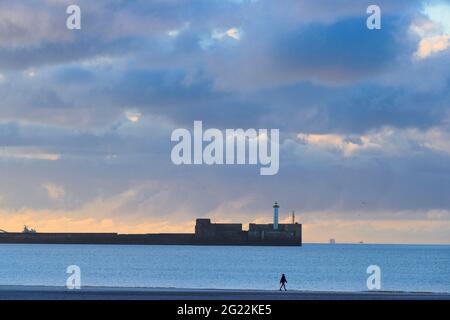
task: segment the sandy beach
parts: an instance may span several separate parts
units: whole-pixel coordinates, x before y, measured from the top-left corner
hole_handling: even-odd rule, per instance
[[[76,290],[70,290],[64,287],[36,286],[0,286],[0,300],[450,300],[450,293],[390,292],[332,292],[298,291],[293,290],[285,292],[265,290],[240,290],[218,289],[187,289],[165,288],[128,288],[86,287]]]

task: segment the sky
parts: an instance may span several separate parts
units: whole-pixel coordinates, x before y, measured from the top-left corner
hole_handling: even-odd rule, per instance
[[[39,231],[82,231],[134,233],[159,232],[192,232],[196,217],[209,217],[218,222],[271,223],[274,200],[280,204],[280,220],[289,222],[292,209],[303,226],[304,242],[326,242],[332,237],[338,242],[397,243],[450,243],[450,1],[380,0],[375,2],[381,9],[381,30],[368,30],[366,8],[375,1],[355,0],[295,0],[273,1],[257,0],[75,1],[81,9],[81,30],[68,30],[66,8],[74,1],[56,0],[0,0],[0,229],[19,232],[25,223]],[[171,132],[178,128],[192,129],[194,120],[201,120],[206,128],[276,128],[280,130],[280,170],[275,176],[261,176],[256,166],[176,166],[171,161]]]

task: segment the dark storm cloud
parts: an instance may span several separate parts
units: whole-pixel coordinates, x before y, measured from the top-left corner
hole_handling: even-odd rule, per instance
[[[49,43],[32,48],[0,48],[0,68],[4,70],[21,70],[40,67],[48,65],[70,63],[68,62],[79,61],[98,56],[105,55],[113,57],[119,55],[135,50],[138,45],[134,39],[123,39],[106,42],[99,41],[89,37],[87,37],[82,40],[71,43]]]
[[[336,130],[360,132],[385,125],[429,127],[439,122],[442,111],[436,110],[433,102],[428,109],[407,106],[415,98],[413,88],[408,91],[376,85],[380,89],[364,90],[372,84],[363,84],[393,70],[398,61],[414,51],[413,43],[405,36],[413,16],[408,14],[415,3],[383,3],[383,30],[372,31],[365,28],[365,5],[347,1],[334,13],[329,2],[285,2],[277,10],[271,2],[201,1],[190,4],[178,1],[160,2],[126,2],[112,1],[97,6],[80,3],[86,7],[86,26],[67,41],[44,41],[30,47],[6,48],[0,49],[1,62],[5,68],[26,68],[57,64],[43,80],[49,83],[36,85],[17,80],[14,87],[17,92],[29,92],[30,99],[9,96],[3,104],[21,106],[22,110],[16,110],[13,115],[53,123],[67,118],[59,114],[69,107],[74,117],[83,118],[83,124],[106,125],[122,114],[125,109],[137,107],[183,125],[201,118],[212,126],[224,127],[239,126],[275,125],[284,129],[310,131],[309,127],[322,131]],[[232,27],[242,28],[242,38],[238,40],[226,36],[219,40],[211,40],[213,31],[223,32]],[[94,66],[75,67],[77,61],[90,61],[98,57],[109,57],[109,66],[102,68]],[[314,17],[316,22],[294,18],[288,11],[297,10],[299,15]],[[311,81],[316,84],[313,97],[304,89]],[[286,101],[285,94],[289,89],[296,98]],[[206,48],[202,48],[201,43],[207,40],[213,42]],[[178,32],[173,38],[167,35],[172,29]],[[119,18],[123,19],[123,26],[116,25]],[[107,9],[109,19],[100,13]],[[42,120],[36,108],[42,108]],[[291,117],[280,120],[287,112]],[[94,76],[96,81],[85,86]],[[11,118],[11,110],[5,114]]]
[[[364,17],[356,19],[349,19],[326,26],[321,25],[309,26],[285,35],[280,35],[273,40],[274,61],[280,64],[280,68],[294,72],[305,73],[310,77],[327,80],[337,84],[350,80],[365,77],[372,74],[384,71],[386,67],[393,63],[395,59],[405,48],[400,45],[394,37],[395,33],[405,30],[396,28],[395,23],[391,23],[389,17],[385,17],[385,23],[384,28],[377,32],[361,27],[365,21]]]

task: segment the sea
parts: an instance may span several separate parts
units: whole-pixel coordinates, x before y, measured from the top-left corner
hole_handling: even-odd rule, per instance
[[[450,245],[381,245],[359,244],[305,244],[301,247],[204,246],[81,245],[0,244],[0,285],[28,285],[65,286],[68,277],[67,268],[72,265],[80,267],[81,286],[129,287],[180,288],[255,289],[278,289],[280,276],[283,272],[288,280],[287,289],[322,291],[367,291],[368,267],[375,265],[379,267],[381,290],[392,291],[425,292],[450,292]]]

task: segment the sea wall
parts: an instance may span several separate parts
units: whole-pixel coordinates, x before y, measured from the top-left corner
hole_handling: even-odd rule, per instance
[[[106,233],[0,233],[0,243],[50,244],[118,244],[141,245],[225,245],[292,246],[298,246],[302,245],[301,224],[279,224],[278,230],[274,230],[272,224],[250,224],[248,231],[242,230],[242,224],[221,224],[211,223],[210,219],[197,219],[197,223],[195,229],[195,233],[170,233],[148,234],[128,234]]]

